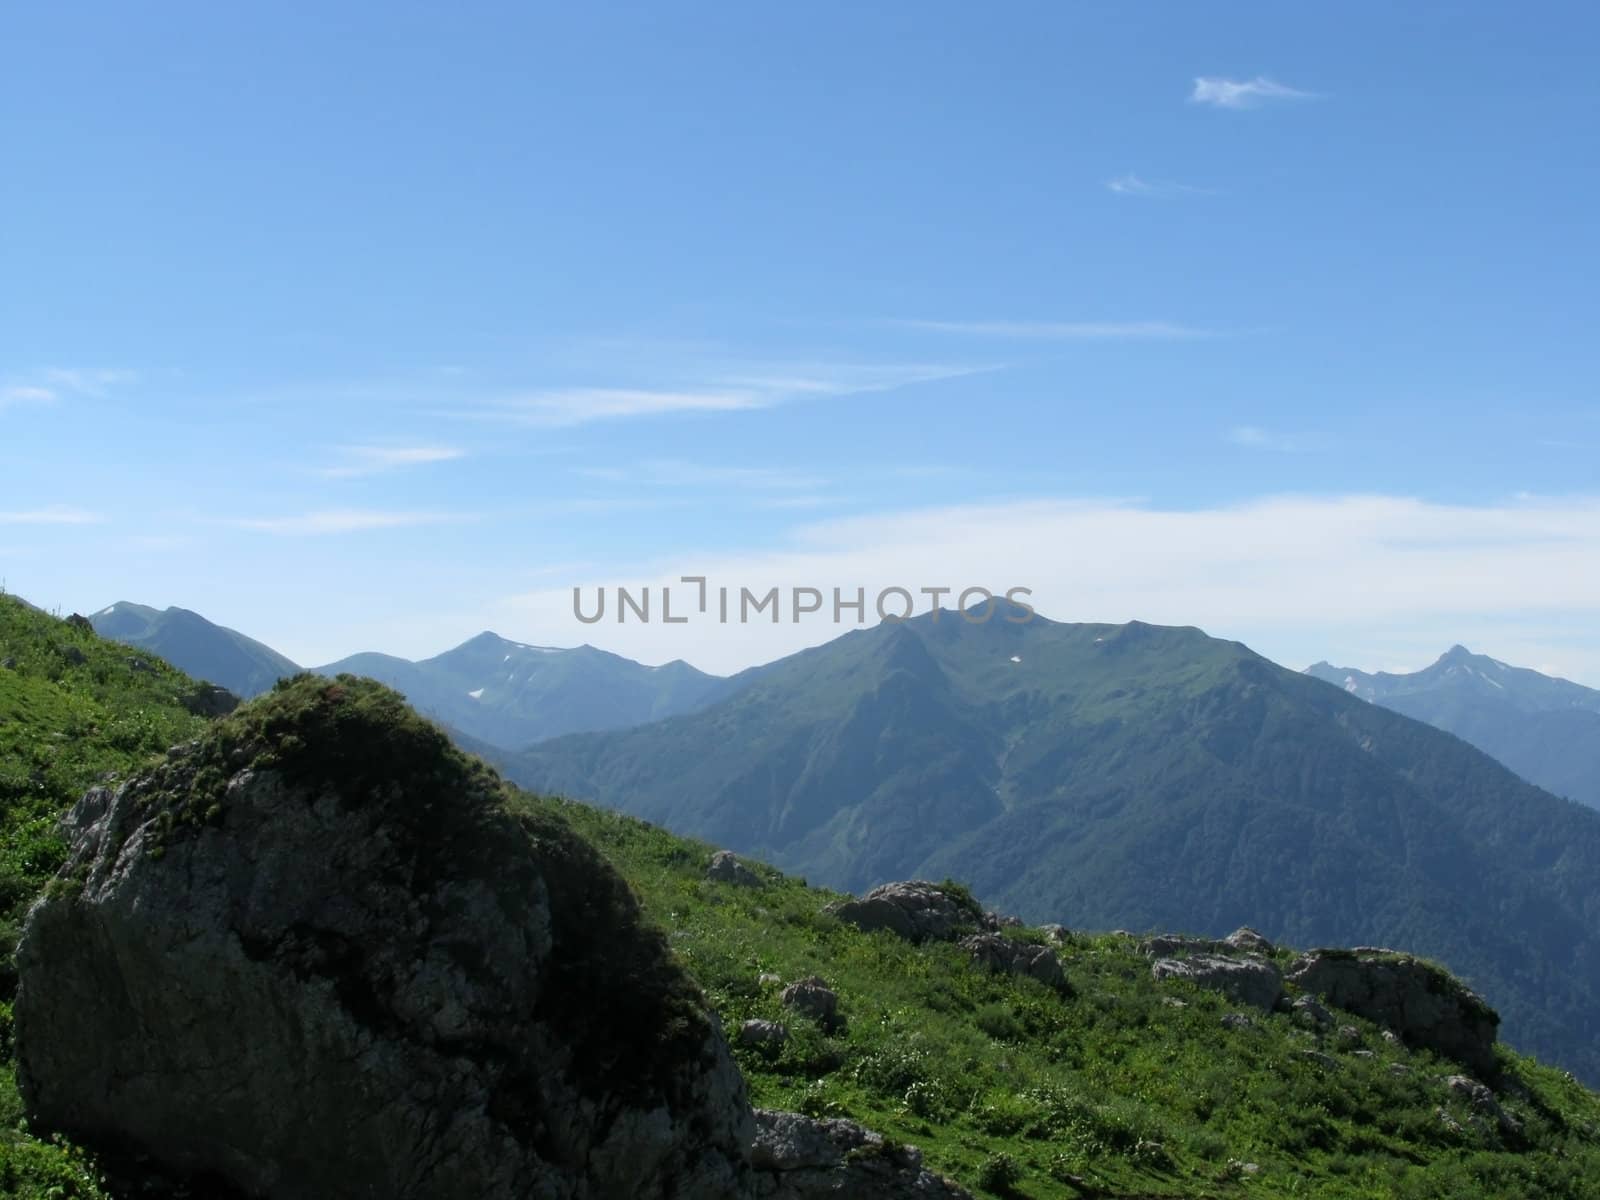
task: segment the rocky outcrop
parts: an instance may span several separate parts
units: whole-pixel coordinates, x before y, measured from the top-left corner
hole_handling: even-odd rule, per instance
[[[202,684],[179,698],[183,707],[193,715],[213,719],[229,715],[238,708],[241,702],[237,696],[223,687],[206,684]]]
[[[175,1174],[212,1176],[256,1197],[522,1198],[741,1196],[755,1127],[742,1081],[713,1019],[612,868],[543,807],[508,809],[500,782],[374,682],[300,679],[226,718],[154,771],[114,790],[91,790],[64,822],[72,854],[59,879],[30,912],[20,948],[15,1030],[19,1085],[35,1123],[91,1144],[134,1150]]]
[[[815,1119],[797,1114],[755,1110],[757,1131],[752,1153],[753,1181],[752,1200],[969,1200],[972,1194],[922,1167],[921,1153],[914,1147],[895,1145],[852,1121],[841,1119]]]
[[[1183,959],[1160,958],[1151,966],[1154,980],[1181,979],[1200,987],[1221,992],[1235,1003],[1248,1005],[1271,1012],[1282,995],[1282,978],[1276,966],[1266,960],[1210,954],[1197,954]]]
[[[1272,955],[1275,951],[1273,944],[1261,934],[1248,927],[1242,927],[1225,938],[1217,939],[1180,934],[1160,934],[1146,938],[1140,942],[1139,951],[1148,957],[1159,958],[1171,958],[1199,954],[1250,955]]]
[[[705,875],[708,880],[744,887],[763,887],[763,879],[730,851],[723,850],[714,853]]]
[[[997,921],[968,897],[926,881],[914,880],[884,884],[871,890],[865,896],[833,906],[830,910],[838,919],[867,932],[886,930],[911,942],[949,941],[974,930],[995,928]]]
[[[961,942],[960,947],[968,953],[974,963],[991,971],[1031,977],[1056,990],[1065,990],[1068,986],[1065,974],[1055,951],[1047,947],[1020,942],[992,933],[972,935]]]
[[[1411,1047],[1431,1050],[1461,1063],[1480,1075],[1493,1076],[1498,1069],[1494,1051],[1499,1015],[1467,987],[1441,968],[1406,954],[1377,948],[1358,948],[1353,950],[1321,949],[1305,953],[1293,962],[1287,978],[1305,991],[1320,996],[1326,1003],[1389,1028]]]

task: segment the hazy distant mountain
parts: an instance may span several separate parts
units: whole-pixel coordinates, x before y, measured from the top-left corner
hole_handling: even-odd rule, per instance
[[[1323,662],[1306,669],[1307,674],[1335,684],[1355,695],[1446,730],[1482,749],[1530,781],[1554,793],[1600,808],[1600,691],[1478,655],[1457,644],[1428,668],[1410,674],[1368,673]]]
[[[700,712],[623,732],[558,738],[515,757],[509,769],[523,785],[587,797],[854,891],[892,878],[956,876],[1005,910],[1082,927],[1178,928],[1219,935],[1247,922],[1294,944],[1392,944],[1437,957],[1467,977],[1504,1011],[1510,1041],[1600,1077],[1600,814],[1542,792],[1464,742],[1192,629],[1049,623],[970,625],[947,614],[853,633],[750,674],[741,689]]]
[[[614,730],[693,711],[726,691],[729,682],[676,661],[653,668],[589,646],[565,650],[522,644],[485,632],[438,656],[415,662],[378,653],[363,653],[314,669],[321,674],[348,672],[372,677],[401,691],[418,710],[469,736],[496,747],[520,748],[557,735],[586,730]]]
[[[149,650],[191,676],[221,686],[245,699],[270,688],[277,680],[300,670],[292,661],[267,646],[236,631],[211,622],[193,611],[172,607],[163,611],[130,602],[118,602],[88,618],[99,635]]]

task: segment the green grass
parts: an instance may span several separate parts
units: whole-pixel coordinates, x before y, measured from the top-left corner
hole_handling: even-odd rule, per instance
[[[73,1147],[24,1133],[12,1062],[10,1004],[16,984],[11,957],[27,907],[64,860],[66,847],[53,830],[57,819],[87,788],[104,779],[127,775],[156,763],[170,746],[196,736],[206,724],[183,708],[182,697],[194,690],[195,682],[155,657],[99,638],[89,629],[50,616],[0,593],[0,722],[0,993],[0,1195],[24,1197],[100,1197],[91,1159]]]

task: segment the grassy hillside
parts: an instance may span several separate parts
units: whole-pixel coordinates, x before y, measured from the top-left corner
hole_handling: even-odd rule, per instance
[[[1220,936],[1245,923],[1289,944],[1393,945],[1440,959],[1501,1009],[1509,1042],[1600,1082],[1600,814],[1536,789],[1464,742],[1192,629],[1129,625],[969,624],[947,614],[851,634],[762,669],[739,692],[699,713],[619,733],[582,735],[546,742],[506,763],[520,785],[597,801],[852,891],[894,878],[953,876],[1022,917],[1086,928],[1179,928]]]
[[[1581,1197],[1600,1195],[1600,1099],[1563,1073],[1501,1051],[1513,1079],[1501,1101],[1525,1125],[1521,1139],[1481,1125],[1441,1083],[1459,1066],[1391,1044],[1375,1026],[1341,1013],[1339,1023],[1357,1027],[1359,1040],[1314,1035],[1283,1014],[1252,1014],[1253,1028],[1230,1030],[1221,1017],[1238,1009],[1216,994],[1177,984],[1156,984],[1134,938],[1119,934],[1075,935],[1059,951],[1073,992],[1065,999],[1036,982],[982,973],[952,944],[910,945],[887,933],[866,934],[839,923],[823,911],[838,896],[764,869],[767,886],[751,890],[703,879],[711,849],[625,816],[573,803],[528,799],[557,809],[623,871],[709,994],[731,1032],[748,1017],[783,1021],[794,1035],[779,1054],[737,1050],[757,1104],[849,1117],[924,1149],[931,1164],[981,1192],[1020,1196],[1301,1196],[1366,1198]],[[781,1008],[778,988],[764,974],[788,981],[816,973],[838,990],[847,1028],[832,1036]],[[1020,928],[1011,936],[1043,942],[1040,931]]]
[[[157,658],[101,638],[85,625],[58,620],[10,596],[0,595],[0,852],[0,1195],[66,1197],[99,1195],[87,1158],[72,1147],[30,1138],[18,1130],[21,1116],[11,1061],[11,1005],[16,983],[10,960],[26,906],[60,865],[66,848],[52,831],[57,817],[90,786],[110,773],[125,775],[158,759],[170,746],[194,736],[205,723],[185,709],[181,699],[195,690],[196,683]]]

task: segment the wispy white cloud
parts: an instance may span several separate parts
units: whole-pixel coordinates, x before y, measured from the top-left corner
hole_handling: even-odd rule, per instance
[[[1264,76],[1259,76],[1253,79],[1241,81],[1217,77],[1196,77],[1189,101],[1193,103],[1234,110],[1253,108],[1269,101],[1315,99],[1318,94],[1279,83]]]
[[[592,571],[522,594],[497,619],[522,640],[557,645],[589,641],[649,662],[681,656],[707,669],[738,669],[847,632],[827,619],[797,623],[580,626],[572,616],[572,587],[665,585],[685,574],[706,575],[714,586],[880,590],[886,587],[1031,587],[1036,609],[1055,620],[1197,624],[1216,635],[1235,638],[1295,669],[1322,658],[1359,663],[1367,657],[1362,648],[1384,643],[1388,661],[1427,663],[1453,642],[1497,644],[1487,633],[1515,629],[1520,661],[1559,665],[1563,674],[1600,685],[1600,637],[1593,633],[1600,610],[1600,496],[1546,497],[1458,507],[1398,495],[1280,496],[1241,504],[1179,510],[1144,504],[1058,499],[920,509],[817,522],[800,528],[786,545],[748,554],[679,556],[615,576]]]
[[[240,529],[279,535],[304,536],[332,535],[450,523],[467,519],[465,515],[431,512],[370,510],[366,509],[335,509],[288,516],[226,519],[222,523]]]
[[[1105,181],[1105,187],[1114,194],[1147,198],[1173,197],[1186,195],[1209,196],[1217,194],[1213,189],[1166,180],[1147,180],[1133,173],[1128,173]]]
[[[465,457],[465,451],[455,447],[436,445],[397,446],[357,445],[340,448],[347,461],[342,464],[321,468],[317,473],[327,478],[347,478],[362,477],[402,468],[454,460]]]
[[[0,381],[0,409],[15,404],[51,404],[67,396],[104,397],[115,387],[136,382],[138,373],[126,369],[45,367],[26,372]]]
[[[626,468],[611,466],[577,468],[576,473],[587,478],[609,483],[678,488],[731,487],[777,490],[809,490],[826,486],[827,481],[815,474],[798,472],[782,468],[734,466],[698,463],[679,460],[650,460]]]
[[[593,422],[691,412],[727,412],[761,408],[773,402],[772,398],[753,391],[717,390],[682,391],[621,388],[586,387],[535,391],[500,398],[464,411],[464,415],[541,427],[570,427]]]
[[[37,509],[14,511],[0,511],[0,525],[45,525],[50,526],[94,524],[105,519],[100,514],[76,508],[61,506],[51,506]]]
[[[983,337],[1063,341],[1084,340],[1179,340],[1214,336],[1211,330],[1165,321],[1109,322],[1105,321],[1077,322],[982,320],[975,321],[907,320],[891,322],[901,327],[934,332]]]
[[[40,386],[19,384],[15,385],[0,386],[0,409],[9,405],[30,403],[47,404],[54,403],[58,396],[54,390]]]
[[[1245,425],[1233,428],[1228,435],[1228,440],[1234,444],[1245,448],[1286,453],[1303,453],[1327,448],[1330,440],[1327,435],[1313,432],[1294,432],[1272,431],[1256,426]]]
[[[597,422],[691,413],[726,413],[764,409],[810,397],[833,397],[883,391],[995,369],[989,366],[913,363],[767,362],[723,358],[716,361],[672,364],[654,373],[680,381],[671,386],[622,386],[551,388],[498,396],[456,408],[451,415],[549,428],[571,427]],[[629,365],[634,374],[650,374],[648,368],[636,363]]]

